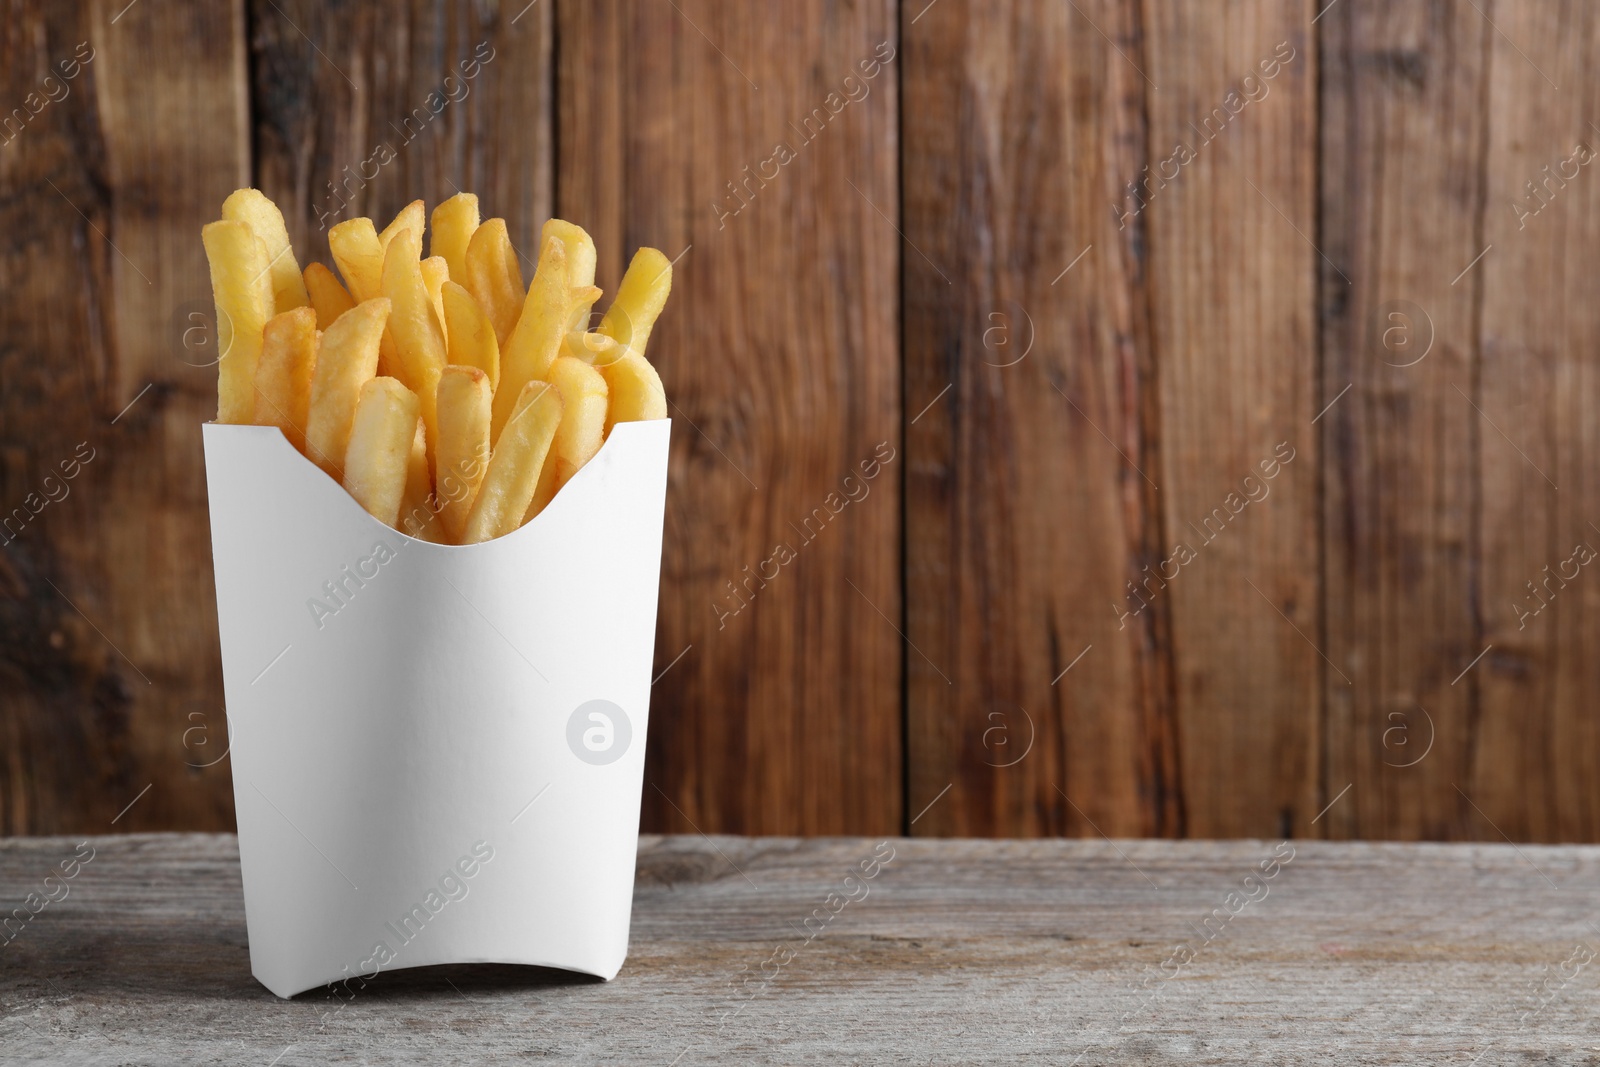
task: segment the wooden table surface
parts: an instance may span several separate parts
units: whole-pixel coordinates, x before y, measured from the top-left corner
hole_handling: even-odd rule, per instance
[[[235,838],[224,835],[139,835],[90,839],[93,856],[0,951],[0,1058],[7,1063],[171,1064],[500,1063],[527,1060],[612,1064],[799,1063],[1298,1064],[1600,1062],[1595,957],[1600,947],[1600,847],[1236,841],[1013,841],[659,837],[642,838],[630,960],[611,984],[538,968],[445,966],[385,973],[348,1003],[319,991],[283,1002],[251,979]],[[0,902],[17,907],[79,847],[75,838],[0,841]]]

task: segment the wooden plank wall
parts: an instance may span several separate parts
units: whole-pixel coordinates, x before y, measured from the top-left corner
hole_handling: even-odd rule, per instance
[[[1600,14],[1559,0],[1229,0],[1200,7],[1177,0],[919,0],[753,5],[714,0],[327,5],[298,0],[14,2],[0,30],[0,312],[0,502],[15,527],[0,534],[0,832],[228,828],[232,816],[198,428],[213,405],[207,278],[196,233],[232,187],[252,181],[281,203],[302,256],[323,253],[329,223],[473,189],[525,254],[552,211],[591,229],[606,289],[641,243],[677,256],[675,299],[652,343],[675,417],[645,819],[647,829],[826,834],[1292,836],[1600,840],[1597,613],[1600,480],[1592,471],[1600,321],[1590,314],[1600,190],[1587,173],[1600,139],[1593,52]]]
[[[745,833],[895,832],[901,824],[899,412],[897,111],[894,4],[880,0],[839,7],[818,1],[777,5],[763,18],[728,18],[731,9],[627,2],[564,5],[559,15],[557,209],[593,230],[605,269],[599,285],[613,286],[633,249],[644,243],[675,257],[674,314],[666,316],[651,341],[676,420],[668,507],[655,698],[646,785],[647,823],[682,832],[698,827]],[[847,501],[835,519],[828,499]]]
[[[12,521],[0,559],[0,645],[5,831],[101,832],[155,826],[220,826],[232,822],[225,766],[194,770],[226,747],[199,425],[215,414],[215,369],[188,315],[208,290],[206,263],[193,255],[193,237],[231,187],[251,176],[243,12],[231,4],[188,11],[154,3],[113,23],[116,6],[17,4],[0,23],[0,82],[11,126],[0,154],[0,292],[1,498]],[[133,813],[112,821],[149,786]]]
[[[1070,6],[1042,0],[1001,19],[984,3],[946,0],[933,10],[903,9],[905,104],[905,253],[906,481],[910,808],[918,832],[945,834],[1178,833],[1183,828],[1163,605],[1120,626],[1109,607],[1123,598],[1128,561],[1153,557],[1158,545],[1160,498],[1139,471],[1152,469],[1154,443],[1141,433],[1156,411],[1150,360],[1148,278],[1132,233],[1119,233],[1107,209],[1123,180],[1143,163],[1146,85],[1089,23],[1123,38],[1137,35],[1136,13],[1126,4]]]
[[[1486,186],[1481,239],[1490,250],[1481,262],[1480,359],[1478,367],[1479,517],[1483,595],[1481,626],[1490,669],[1482,673],[1468,775],[1482,785],[1473,808],[1459,812],[1469,826],[1496,825],[1513,837],[1539,840],[1590,839],[1600,831],[1600,800],[1594,787],[1600,768],[1600,658],[1595,657],[1600,586],[1584,562],[1600,544],[1600,471],[1591,461],[1600,445],[1594,415],[1600,392],[1593,354],[1600,350],[1600,310],[1592,296],[1595,239],[1600,235],[1600,190],[1579,157],[1592,160],[1600,141],[1595,119],[1600,83],[1594,64],[1600,12],[1587,5],[1506,7],[1488,47]]]
[[[1482,648],[1478,598],[1478,442],[1487,426],[1474,409],[1482,276],[1456,276],[1482,250],[1484,93],[1490,25],[1470,5],[1357,4],[1323,18],[1322,247],[1346,277],[1322,270],[1322,406],[1340,397],[1318,423],[1322,427],[1328,655],[1352,680],[1324,672],[1326,782],[1353,786],[1348,803],[1328,812],[1330,831],[1348,835],[1364,825],[1387,824],[1396,838],[1452,837],[1461,834],[1459,785],[1471,789],[1478,675],[1458,676]],[[1438,205],[1438,210],[1417,211],[1419,200]]]

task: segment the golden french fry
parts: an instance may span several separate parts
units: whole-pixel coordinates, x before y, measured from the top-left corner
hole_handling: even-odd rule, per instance
[[[442,297],[442,285],[449,280],[448,267],[443,257],[434,256],[420,260],[420,270],[424,284],[433,302],[436,316],[443,330],[446,326]]]
[[[480,222],[478,197],[469,193],[459,193],[436,206],[432,214],[432,230],[429,243],[429,256],[441,256],[447,261],[450,278],[460,280],[467,278],[467,254],[469,244]]]
[[[541,230],[541,245],[552,237],[561,240],[566,251],[571,283],[574,287],[586,287],[594,284],[596,265],[596,250],[592,238],[581,226],[561,219],[553,218],[546,221]]]
[[[419,403],[419,415],[414,427],[407,462],[405,490],[400,505],[397,528],[413,536],[417,536],[421,527],[431,515],[428,505],[432,490],[431,477],[426,460],[425,430],[421,420]]]
[[[321,263],[313,262],[305,268],[303,278],[309,297],[311,306],[315,309],[318,329],[326,330],[334,320],[354,306],[355,302],[331,270]]]
[[[551,453],[541,473],[540,481],[523,521],[529,521],[541,511],[576,472],[598,452],[603,442],[604,425],[607,413],[607,385],[600,372],[582,360],[567,355],[555,359],[546,378],[560,390],[563,398],[563,412]]]
[[[477,303],[463,286],[447,280],[441,290],[447,341],[447,361],[451,364],[477,367],[488,376],[491,394],[498,388],[500,370],[499,349],[492,324]]]
[[[666,418],[668,413],[665,395],[660,378],[652,365],[636,351],[627,350],[619,359],[598,368],[605,379],[609,392],[609,402],[605,420],[604,433],[608,438],[614,425],[619,422],[652,420]]]
[[[619,286],[616,296],[602,319],[599,332],[615,339],[625,348],[629,348],[643,355],[651,332],[671,290],[672,268],[670,261],[658,250],[646,247],[636,252]]]
[[[503,219],[495,218],[481,224],[473,234],[467,249],[465,271],[460,280],[494,324],[498,344],[504,348],[522,309],[524,290],[520,266]]]
[[[397,363],[393,335],[386,329],[380,340],[379,357],[375,373],[379,376],[394,377],[398,376]]]
[[[460,542],[490,458],[491,391],[488,376],[476,367],[451,365],[445,367],[437,385],[437,415],[438,427],[437,462],[439,473],[440,518],[451,542]]]
[[[222,219],[243,221],[265,245],[268,258],[275,312],[279,312],[308,305],[309,299],[290,242],[283,217],[277,206],[261,192],[253,188],[235,190],[224,202],[222,208]]]
[[[605,344],[616,344],[598,333],[590,333],[592,308],[603,292],[593,285],[596,262],[595,247],[589,234],[580,226],[560,219],[549,219],[542,229],[542,241],[553,237],[561,241],[566,251],[570,286],[568,314],[561,351],[590,363],[598,362],[601,355],[593,338],[602,338]]]
[[[493,436],[496,443],[527,382],[543,379],[560,351],[565,335],[571,291],[565,247],[561,240],[553,237],[543,243],[536,271],[512,335],[501,347],[501,383],[495,394]]]
[[[379,247],[386,253],[392,241],[401,231],[409,229],[415,234],[420,245],[426,221],[425,203],[420,199],[412,202],[402,209],[389,224],[378,235]]]
[[[395,378],[374,377],[365,382],[361,389],[344,462],[344,487],[368,512],[390,527],[396,527],[407,483],[408,463],[419,417],[419,398]]]
[[[266,246],[246,223],[236,220],[221,220],[206,225],[201,232],[208,259],[216,308],[219,361],[217,422],[233,424],[251,424],[255,405],[254,380],[262,346],[264,326],[275,310]]]
[[[567,330],[581,332],[588,329],[590,309],[602,292],[593,286],[596,266],[596,251],[592,238],[582,227],[564,220],[552,218],[545,223],[541,231],[541,245],[552,236],[559,239],[565,248],[568,271],[568,285],[584,293],[574,295],[571,309],[572,319],[567,325]]]
[[[306,430],[306,445],[308,457],[337,481],[343,481],[343,467],[361,389],[375,375],[380,341],[390,314],[391,306],[389,299],[380,297],[360,303],[333,323],[322,335],[316,358]]]
[[[543,511],[553,499],[561,486],[553,453],[547,460],[541,471],[538,483],[533,497],[524,515],[522,523],[526,524]]]
[[[563,400],[563,414],[554,445],[558,485],[563,485],[598,452],[602,444],[608,405],[608,385],[601,372],[579,359],[563,355],[553,362],[546,379],[560,389]]]
[[[522,388],[516,408],[496,445],[469,517],[462,539],[462,544],[474,544],[512,532],[520,525],[532,499],[561,419],[562,399],[558,388],[545,382],[530,381]]]
[[[336,224],[329,231],[328,239],[331,252],[351,296],[358,303],[380,296],[383,259],[383,250],[370,218],[359,217]]]
[[[255,378],[255,420],[258,425],[276,425],[292,445],[303,453],[305,449],[305,434],[316,355],[317,335],[317,317],[313,308],[302,306],[276,314],[265,326],[262,351]]]
[[[613,338],[595,331],[570,330],[563,341],[562,354],[572,356],[592,365],[603,366],[618,359],[627,348]]]
[[[407,465],[406,488],[401,502],[399,528],[413,537],[433,543],[447,543],[441,523],[438,518],[428,461],[425,429],[419,413]]]
[[[381,241],[370,218],[360,217],[335,225],[329,232],[330,249],[355,301],[361,302],[383,296],[382,275],[387,241]],[[377,373],[386,376],[397,375],[395,345],[392,335],[386,330],[380,344],[380,353]]]
[[[419,258],[421,234],[406,228],[392,238],[385,256],[383,279],[384,294],[393,303],[388,329],[394,345],[393,373],[420,397],[422,417],[426,426],[430,457],[437,457],[436,389],[439,376],[445,364],[445,340],[442,325],[436,316],[435,306],[423,280]]]

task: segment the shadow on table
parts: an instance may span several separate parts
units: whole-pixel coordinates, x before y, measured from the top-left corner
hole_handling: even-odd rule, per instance
[[[133,929],[121,934],[62,923],[34,930],[5,947],[4,967],[0,969],[0,994],[30,996],[47,994],[125,1001],[151,1000],[192,1006],[211,1001],[278,1000],[251,975],[248,947],[241,930],[225,924],[184,923],[177,935],[170,926],[154,938],[149,930]],[[360,987],[359,998],[372,1002],[430,1001],[442,998],[490,999],[501,994],[515,995],[603,984],[600,978],[546,967],[485,963],[432,965],[384,971]],[[324,985],[296,995],[289,1004],[315,1003],[335,995]]]
[[[546,967],[512,964],[482,963],[478,964],[441,964],[399,969],[382,972],[360,989],[360,996],[377,1001],[431,999],[441,996],[474,998],[604,984],[604,980],[593,976]],[[328,988],[319,987],[293,997],[295,1003],[325,996]]]

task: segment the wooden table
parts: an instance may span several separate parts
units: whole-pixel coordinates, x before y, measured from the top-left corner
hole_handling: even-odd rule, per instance
[[[446,966],[383,974],[348,1004],[319,992],[283,1002],[250,978],[235,838],[223,835],[141,835],[91,839],[94,856],[0,951],[0,1061],[15,1063],[165,1064],[494,1063],[544,1059],[564,1063],[935,1063],[1148,1064],[1594,1063],[1600,1060],[1599,967],[1588,963],[1600,950],[1600,846],[1052,840],[1016,841],[646,837],[641,842],[631,958],[611,984],[535,968]],[[75,838],[0,841],[0,904],[18,907],[78,846]]]

